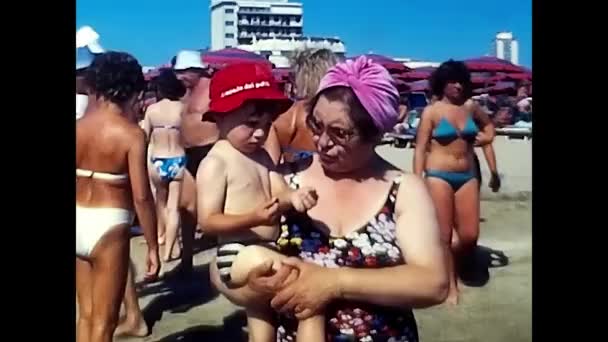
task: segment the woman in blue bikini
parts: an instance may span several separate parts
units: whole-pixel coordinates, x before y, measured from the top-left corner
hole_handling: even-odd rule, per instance
[[[181,142],[181,129],[183,104],[180,100],[186,92],[184,85],[178,80],[172,70],[167,69],[162,71],[158,77],[153,80],[153,87],[156,92],[157,102],[147,108],[143,124],[143,128],[150,140],[149,153],[149,171],[152,182],[156,190],[156,208],[158,219],[159,244],[165,244],[162,258],[165,262],[178,257],[180,250],[176,243],[178,230],[180,223],[179,201],[186,162],[185,150]]]
[[[449,251],[447,255],[450,272],[450,290],[446,301],[451,304],[458,304],[458,293],[456,271],[457,261],[469,260],[476,245],[479,234],[479,194],[474,162],[474,147],[492,143],[495,135],[494,127],[486,113],[473,101],[467,101],[471,95],[471,81],[470,74],[464,63],[451,60],[441,64],[431,77],[430,83],[433,94],[437,97],[437,101],[425,109],[418,129],[414,159],[414,172],[418,175],[424,175],[436,208],[444,246]],[[452,247],[452,228],[457,231],[459,243]]]

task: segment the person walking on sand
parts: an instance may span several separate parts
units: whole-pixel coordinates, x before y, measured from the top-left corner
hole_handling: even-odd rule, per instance
[[[467,101],[471,96],[471,77],[465,63],[450,60],[440,65],[431,76],[430,83],[433,94],[437,96],[437,101],[426,107],[422,115],[420,124],[417,131],[416,144],[413,162],[414,172],[420,176],[425,175],[427,184],[436,207],[450,274],[450,290],[446,301],[451,304],[458,304],[457,269],[458,262],[470,261],[479,235],[479,187],[474,164],[474,147],[491,144],[495,135],[494,126],[486,113],[475,102]],[[452,232],[454,228],[458,234],[458,245],[452,248]]]
[[[140,63],[129,54],[117,52],[107,52],[96,57],[86,74],[86,83],[97,99],[95,108],[76,122],[76,285],[79,314],[77,326],[77,342],[111,342],[118,320],[120,305],[124,295],[129,265],[129,227],[132,222],[135,210],[142,226],[148,246],[146,274],[147,279],[154,279],[160,271],[154,205],[145,166],[146,144],[145,134],[136,123],[126,118],[144,88],[144,79]]]
[[[176,243],[180,222],[179,201],[181,194],[182,181],[186,164],[186,158],[184,149],[181,143],[181,131],[183,104],[180,100],[185,94],[186,90],[184,86],[176,77],[172,70],[165,69],[152,82],[152,86],[156,93],[157,102],[147,108],[143,123],[143,128],[149,139],[149,159],[150,175],[155,189],[156,211],[158,218],[158,239],[160,245],[165,245],[163,253],[163,261],[167,262],[179,256],[180,247]]]

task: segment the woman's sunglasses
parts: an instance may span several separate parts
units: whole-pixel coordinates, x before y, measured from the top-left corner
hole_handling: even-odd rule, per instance
[[[330,126],[325,127],[321,121],[317,120],[312,114],[308,114],[306,118],[306,124],[313,134],[319,136],[326,132],[328,136],[335,144],[340,145],[344,145],[348,143],[357,133],[353,130],[348,130]]]

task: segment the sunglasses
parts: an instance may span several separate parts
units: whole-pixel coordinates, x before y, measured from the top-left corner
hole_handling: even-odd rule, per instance
[[[314,115],[308,114],[305,121],[307,126],[311,131],[314,135],[321,136],[325,132],[333,143],[339,145],[345,145],[350,142],[353,137],[357,135],[354,129],[349,130],[336,127],[329,126],[325,127],[325,125],[314,117]]]

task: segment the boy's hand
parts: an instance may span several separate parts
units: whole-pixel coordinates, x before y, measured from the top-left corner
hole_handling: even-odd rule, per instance
[[[256,209],[255,214],[256,220],[259,225],[272,225],[277,223],[280,216],[279,207],[279,202],[278,198],[273,198]]]
[[[304,187],[292,192],[290,196],[291,203],[294,209],[299,212],[305,212],[315,206],[317,203],[318,196],[315,190],[311,187]]]

